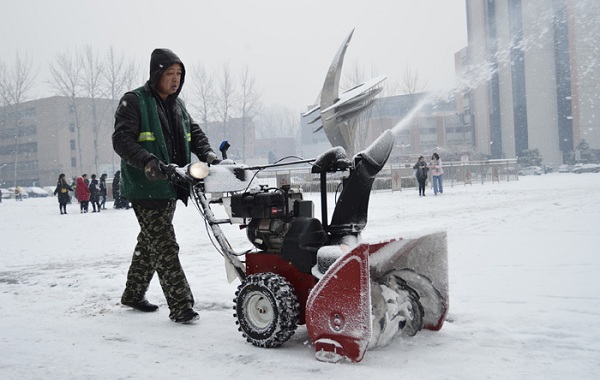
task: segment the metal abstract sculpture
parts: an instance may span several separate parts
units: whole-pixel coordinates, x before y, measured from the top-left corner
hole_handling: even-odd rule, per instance
[[[312,132],[316,132],[323,128],[328,139],[332,146],[340,146],[344,148],[348,156],[353,156],[361,147],[356,147],[356,138],[360,114],[372,106],[375,102],[375,97],[384,89],[376,86],[386,79],[385,75],[374,78],[357,85],[339,95],[339,85],[343,62],[346,51],[353,34],[354,29],[344,41],[334,58],[328,71],[320,96],[320,104],[301,115],[307,117],[318,112],[308,124],[318,123]]]

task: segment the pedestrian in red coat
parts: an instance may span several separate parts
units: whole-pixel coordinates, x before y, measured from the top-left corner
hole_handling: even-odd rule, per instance
[[[76,192],[78,200],[80,204],[80,213],[88,213],[88,208],[90,197],[90,191],[88,186],[84,181],[83,177],[78,177],[76,181]]]

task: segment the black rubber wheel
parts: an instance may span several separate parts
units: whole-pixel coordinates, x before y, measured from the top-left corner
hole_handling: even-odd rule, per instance
[[[299,304],[292,285],[283,277],[273,273],[267,272],[250,275],[239,285],[234,301],[238,328],[246,339],[255,346],[269,348],[278,347],[288,340],[296,331],[299,312]]]

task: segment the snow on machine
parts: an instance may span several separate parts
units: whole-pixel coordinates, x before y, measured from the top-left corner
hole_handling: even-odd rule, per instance
[[[345,358],[354,362],[362,360],[367,349],[386,345],[397,335],[412,336],[422,329],[440,330],[448,310],[447,249],[445,231],[412,239],[394,238],[384,242],[369,243],[361,241],[361,232],[366,226],[370,193],[376,175],[384,166],[392,150],[395,137],[388,130],[367,148],[349,159],[342,147],[333,147],[314,159],[250,167],[226,159],[219,165],[208,166],[200,161],[183,168],[163,164],[162,169],[174,183],[191,187],[191,197],[206,222],[219,250],[224,257],[228,271],[240,280],[234,299],[235,319],[244,337],[255,346],[269,348],[281,346],[293,335],[299,325],[305,325],[319,361],[336,362]],[[287,185],[274,188],[252,185],[256,172],[271,167],[300,163],[311,163],[311,172],[320,179],[321,219],[313,215],[313,201],[304,198],[302,192]],[[235,252],[219,225],[238,223],[245,231],[252,248],[242,253]],[[327,182],[340,177],[342,189],[328,221]],[[229,218],[217,219],[211,209],[213,205],[224,206]],[[223,143],[222,150],[225,159],[227,144]]]

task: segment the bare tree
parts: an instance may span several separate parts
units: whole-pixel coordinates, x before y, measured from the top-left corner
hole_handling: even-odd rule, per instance
[[[57,53],[56,60],[50,67],[51,78],[49,83],[52,89],[62,96],[69,98],[70,102],[70,112],[74,115],[75,121],[75,126],[77,133],[77,147],[79,159],[77,165],[80,170],[82,166],[81,131],[81,125],[77,109],[76,97],[80,95],[82,83],[82,75],[83,68],[78,54],[73,55],[69,51]]]
[[[112,100],[113,108],[116,109],[117,103],[121,96],[127,91],[134,88],[135,82],[138,75],[138,70],[133,60],[126,61],[124,55],[117,55],[112,46],[111,46],[106,56],[103,74],[103,81],[104,91],[107,97]],[[115,162],[117,158],[116,153],[113,151],[112,158],[112,169],[115,173]]]
[[[407,66],[404,73],[399,86],[402,93],[407,94],[412,94],[420,92],[424,90],[426,86],[426,82],[419,80],[419,73],[417,69],[412,69],[408,66]]]
[[[242,160],[245,161],[246,157],[246,132],[247,122],[252,120],[260,110],[261,106],[261,95],[256,86],[255,78],[249,74],[247,65],[242,69],[240,85],[240,95],[238,104],[238,108],[242,123],[242,139],[243,143],[242,156]]]
[[[222,66],[222,76],[219,78],[217,92],[217,100],[215,110],[217,115],[222,123],[223,138],[226,139],[228,135],[228,122],[232,115],[235,104],[235,93],[236,91],[235,86],[231,77],[230,68],[228,64]]]
[[[199,113],[202,123],[204,132],[208,134],[209,121],[213,116],[215,112],[216,100],[216,91],[213,80],[205,68],[202,64],[197,64],[193,70],[192,79],[192,94],[194,101],[193,109]]]
[[[111,46],[106,56],[103,73],[104,92],[109,99],[116,101],[127,91],[134,88],[138,74],[138,70],[133,60],[129,61],[126,61],[124,55],[117,55],[112,46]]]
[[[3,61],[1,59],[0,62],[0,98],[2,101],[2,105],[4,106],[8,104],[7,98],[8,99],[9,98],[8,91],[4,88],[6,87],[5,83],[8,79],[7,69]]]
[[[99,163],[98,141],[100,130],[101,121],[107,110],[106,106],[102,110],[98,110],[97,100],[103,96],[103,92],[102,83],[104,67],[98,55],[97,56],[89,45],[84,48],[84,53],[82,57],[82,79],[81,86],[84,93],[91,100],[92,112],[92,125],[93,139],[94,161],[95,171],[98,171]]]
[[[21,108],[22,103],[27,100],[27,94],[30,90],[37,73],[32,72],[32,60],[27,54],[23,59],[17,54],[13,68],[8,68],[0,60],[0,94],[4,106],[8,108],[9,112],[5,120],[13,125],[15,143],[13,148],[14,152],[13,181],[15,186],[17,186],[17,179],[18,163],[20,149],[19,144],[19,138],[22,134],[21,129],[23,122],[23,114]]]
[[[262,138],[286,137],[297,136],[300,126],[300,120],[299,113],[290,108],[277,105],[272,105],[265,108],[256,116],[256,123],[257,137]]]
[[[17,54],[13,68],[9,69],[5,64],[0,61],[0,90],[4,104],[9,105],[20,104],[27,100],[27,94],[31,89],[37,73],[33,73],[32,68],[33,66],[31,58],[27,55],[22,59],[19,54]]]

